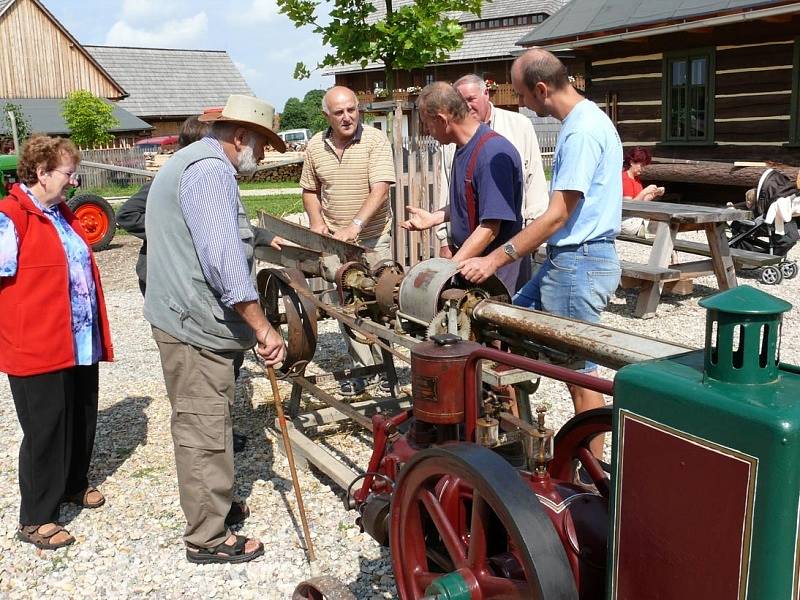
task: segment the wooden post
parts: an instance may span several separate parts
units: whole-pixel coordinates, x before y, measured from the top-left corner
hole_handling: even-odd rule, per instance
[[[402,109],[400,103],[396,104],[392,121],[392,132],[396,183],[393,209],[394,215],[394,229],[393,236],[394,260],[402,264],[407,264],[406,257],[405,231],[400,226],[405,217],[405,202],[403,168],[402,123]]]
[[[409,120],[408,157],[408,190],[409,206],[420,207],[420,191],[417,173],[418,169],[419,148],[418,141],[418,128],[416,120],[411,117],[416,116],[412,113]],[[420,236],[419,232],[411,232],[409,236],[409,267],[418,263],[421,255],[420,250]]]

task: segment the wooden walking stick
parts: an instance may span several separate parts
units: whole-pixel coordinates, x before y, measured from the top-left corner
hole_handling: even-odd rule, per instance
[[[291,443],[289,439],[288,428],[284,413],[275,372],[272,366],[266,367],[273,393],[275,405],[287,459],[289,464],[293,486],[297,502],[306,544],[309,563],[313,563],[316,560],[311,537],[307,521],[305,509],[301,494],[299,481],[297,475]]]

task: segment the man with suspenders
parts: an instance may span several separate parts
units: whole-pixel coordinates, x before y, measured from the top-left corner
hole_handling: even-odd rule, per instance
[[[454,155],[448,205],[432,213],[420,208],[408,207],[409,219],[402,224],[407,230],[425,230],[447,221],[451,223],[451,236],[456,247],[453,259],[459,261],[486,255],[507,242],[522,229],[523,171],[519,153],[507,139],[495,132],[471,114],[462,96],[449,83],[435,82],[425,87],[419,95],[418,106],[422,122],[427,132],[442,144],[455,143],[457,147]],[[497,275],[506,286],[511,296],[517,291],[521,262],[516,260],[498,270]]]

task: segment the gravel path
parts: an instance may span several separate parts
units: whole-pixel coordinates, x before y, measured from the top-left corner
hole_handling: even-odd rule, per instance
[[[245,452],[236,455],[237,492],[251,504],[252,512],[242,531],[265,541],[265,557],[241,566],[196,566],[186,562],[180,537],[184,523],[178,500],[171,438],[169,432],[169,403],[166,398],[157,351],[141,313],[142,302],[133,272],[139,241],[130,236],[118,236],[111,249],[98,254],[112,325],[117,362],[101,365],[100,415],[91,478],[107,496],[108,504],[97,510],[62,509],[61,517],[78,540],[73,546],[53,552],[39,551],[14,539],[18,516],[17,455],[21,435],[5,376],[0,379],[0,433],[5,443],[0,446],[0,598],[72,598],[183,598],[188,597],[289,598],[295,585],[311,573],[299,544],[300,530],[287,462],[278,450],[277,435],[264,425],[274,420],[268,381],[256,363],[249,356],[237,387],[234,427],[250,437]],[[346,582],[359,599],[392,598],[395,594],[388,553],[354,526],[355,514],[344,510],[338,489],[316,474],[303,472],[300,476],[321,573],[333,574]],[[703,343],[704,311],[696,302],[716,288],[712,279],[697,280],[695,294],[681,298],[666,297],[655,319],[640,320],[630,317],[636,295],[618,293],[604,317],[605,324],[698,347]],[[326,321],[320,328],[319,364],[312,365],[312,372],[343,366],[344,346],[335,324]],[[325,438],[326,443],[363,469],[370,451],[366,435],[339,434]],[[551,419],[556,426],[571,415],[571,405],[564,385],[545,381],[537,396],[551,406]],[[793,302],[800,300],[800,278],[769,288],[743,276],[740,280]],[[800,364],[800,341],[792,334],[783,337],[782,359]],[[625,244],[620,254],[629,259],[644,260],[646,249]],[[800,311],[795,310],[786,317],[784,332],[797,332]],[[408,383],[407,370],[401,370],[402,383]]]

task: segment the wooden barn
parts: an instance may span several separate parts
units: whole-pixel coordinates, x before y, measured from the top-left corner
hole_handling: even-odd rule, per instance
[[[771,161],[798,166],[800,161],[800,2],[767,0],[705,0],[699,3],[682,0],[572,0],[562,9],[518,42],[524,47],[541,46],[555,52],[585,72],[587,95],[605,109],[616,125],[625,146],[647,146],[657,158],[724,162]]]

